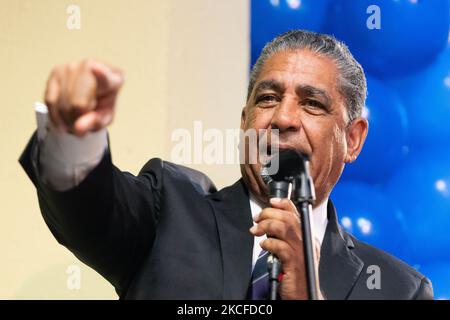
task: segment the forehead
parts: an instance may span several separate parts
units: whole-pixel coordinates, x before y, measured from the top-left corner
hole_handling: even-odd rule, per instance
[[[275,80],[281,83],[288,89],[292,86],[303,85],[308,85],[319,88],[327,92],[335,98],[338,98],[337,85],[338,71],[334,62],[329,58],[318,54],[306,49],[303,50],[289,51],[274,53],[263,65],[259,76],[256,83],[266,80]]]

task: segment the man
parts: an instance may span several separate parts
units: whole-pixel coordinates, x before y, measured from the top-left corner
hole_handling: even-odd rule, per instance
[[[267,297],[267,292],[256,292],[256,286],[268,283],[264,274],[256,280],[255,274],[264,262],[267,250],[279,257],[284,268],[279,293],[281,299],[307,299],[307,294],[300,222],[296,208],[289,199],[274,199],[268,201],[267,188],[261,177],[261,164],[241,163],[242,180],[217,192],[207,177],[196,171],[157,159],[149,160],[137,177],[120,171],[112,164],[105,128],[112,121],[116,97],[123,81],[122,72],[95,61],[88,60],[55,68],[48,81],[45,99],[51,120],[48,132],[41,128],[29,143],[20,160],[37,189],[42,214],[51,231],[59,242],[112,283],[122,299],[238,299]],[[344,44],[328,36],[296,29],[279,36],[266,46],[251,73],[246,106],[242,110],[241,129],[278,129],[280,149],[294,149],[309,154],[316,195],[312,218],[321,297],[327,299],[432,299],[433,295],[430,281],[412,268],[391,256],[357,240],[339,226],[335,210],[329,196],[346,164],[355,160],[362,148],[368,131],[368,122],[360,115],[367,94],[364,72]],[[372,265],[380,269],[380,286],[368,286],[368,270]]]

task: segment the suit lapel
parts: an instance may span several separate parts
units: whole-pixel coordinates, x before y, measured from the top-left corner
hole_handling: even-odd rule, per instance
[[[253,223],[252,220],[248,192],[242,179],[241,179],[233,185],[214,194],[209,197],[216,218],[220,242],[222,256],[223,276],[223,299],[244,299],[247,293],[249,283],[250,283],[252,263],[252,256],[254,239],[249,230]]]
[[[328,203],[328,223],[321,249],[321,258],[319,266],[319,277],[322,291],[326,299],[337,300],[347,299],[351,291],[363,268],[364,264],[352,251],[354,247],[353,241],[342,229],[338,224],[336,211],[330,199]]]
[[[209,201],[213,209],[217,223],[222,256],[223,278],[223,299],[244,299],[246,295],[251,276],[252,255],[254,239],[248,229],[253,225],[248,192],[242,179],[235,184],[209,196]],[[319,272],[321,288],[326,299],[339,300],[348,298],[357,280],[363,269],[364,263],[352,251],[354,245],[351,239],[338,224],[336,211],[330,199],[328,203],[328,223],[321,249],[321,258],[319,266]]]

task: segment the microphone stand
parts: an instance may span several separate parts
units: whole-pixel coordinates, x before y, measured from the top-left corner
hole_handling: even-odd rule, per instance
[[[309,174],[309,162],[306,161],[305,166],[306,166],[306,170],[293,178],[292,184],[293,188],[291,199],[295,205],[300,215],[303,239],[303,248],[305,259],[305,266],[308,294],[308,298],[311,300],[318,300],[318,291],[316,279],[314,254],[310,219],[310,215],[312,211],[312,205],[315,199],[314,185],[311,177]]]

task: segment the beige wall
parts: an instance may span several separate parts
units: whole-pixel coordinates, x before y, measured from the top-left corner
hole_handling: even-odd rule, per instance
[[[0,299],[67,299],[117,299],[112,287],[93,271],[80,263],[73,255],[54,240],[40,216],[35,190],[16,161],[35,127],[35,121],[32,107],[34,102],[41,100],[47,76],[53,65],[86,57],[95,57],[120,67],[125,71],[126,83],[121,93],[115,121],[110,130],[113,161],[122,169],[136,173],[149,157],[157,156],[169,159],[172,143],[169,135],[177,128],[192,129],[193,120],[202,120],[204,128],[232,128],[238,126],[241,108],[245,102],[248,62],[248,1],[236,0],[169,0],[79,0],[75,1],[53,0],[0,0],[0,112],[0,145],[2,152],[0,159],[0,253]],[[232,183],[239,175],[238,166],[198,166],[220,186]],[[81,8],[81,30],[66,29],[67,8],[72,3]],[[68,276],[66,272],[71,265],[81,269],[81,288],[69,290],[67,286]]]

